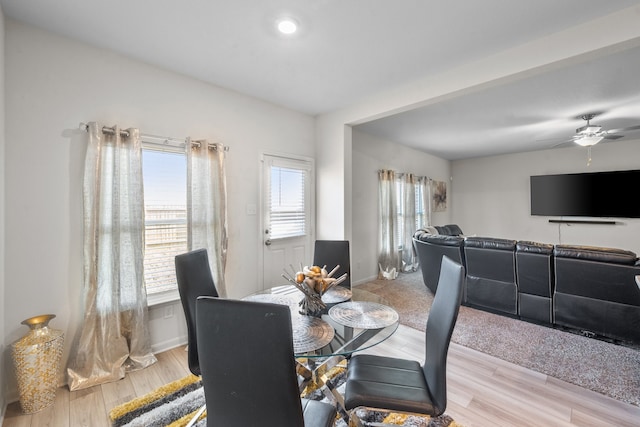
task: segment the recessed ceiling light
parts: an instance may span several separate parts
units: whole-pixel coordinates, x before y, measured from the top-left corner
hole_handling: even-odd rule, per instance
[[[277,23],[277,27],[279,31],[283,34],[287,34],[287,35],[295,33],[297,31],[298,25],[296,21],[290,18],[282,18],[284,19],[280,19]]]

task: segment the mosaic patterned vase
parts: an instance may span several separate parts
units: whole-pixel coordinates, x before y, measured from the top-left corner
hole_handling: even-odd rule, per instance
[[[17,379],[20,402],[23,413],[29,414],[37,412],[53,404],[58,383],[58,374],[63,349],[64,333],[60,330],[48,328],[48,322],[56,316],[52,314],[47,314],[33,317],[20,322],[30,328],[29,332],[12,345],[12,355]]]

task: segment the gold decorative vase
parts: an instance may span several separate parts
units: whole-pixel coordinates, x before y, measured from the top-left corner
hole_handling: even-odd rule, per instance
[[[29,414],[37,412],[53,404],[58,383],[57,382],[63,348],[64,334],[61,330],[52,329],[48,327],[48,322],[56,316],[52,314],[47,314],[30,318],[20,322],[30,328],[29,332],[12,345],[12,355],[17,379],[20,402],[23,413]]]

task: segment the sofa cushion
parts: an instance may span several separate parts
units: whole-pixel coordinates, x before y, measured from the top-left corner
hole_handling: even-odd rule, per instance
[[[537,242],[529,241],[518,241],[516,245],[516,251],[521,252],[532,253],[546,255],[550,255],[553,253],[554,247],[552,244],[541,243]]]
[[[427,226],[417,230],[414,234],[413,238],[418,238],[423,235],[437,235],[439,234],[436,228],[431,226]]]
[[[419,236],[418,240],[434,244],[446,246],[459,246],[461,247],[464,243],[464,238],[458,236],[438,235],[422,234],[424,235]]]
[[[463,233],[460,227],[456,224],[446,224],[448,225],[437,226],[433,227],[437,230],[438,234],[444,235],[457,236],[461,236]]]
[[[435,293],[439,279],[441,261],[444,255],[459,263],[465,265],[463,250],[463,238],[455,236],[434,235],[426,233],[423,233],[414,235],[413,244],[416,251],[425,286]]]
[[[634,265],[629,265],[567,257],[555,257],[555,293],[554,298],[560,293],[591,298],[595,300],[616,302],[631,305],[640,306],[640,290],[635,281],[635,276],[640,274],[640,268]]]
[[[552,256],[553,252],[553,245],[528,241],[519,241],[516,246],[516,270],[518,289],[520,293],[535,295],[550,298],[553,292],[554,277]]]
[[[640,343],[640,306],[611,301],[606,301],[568,294],[556,293],[554,300],[554,323],[558,325],[594,333],[603,336],[628,342]]]
[[[515,251],[516,241],[514,240],[498,238],[482,237],[466,237],[464,242],[465,247],[476,248],[491,249],[502,250]]]
[[[456,224],[447,224],[446,226],[448,230],[449,233],[447,234],[454,236],[459,236],[463,235],[463,233],[460,227]]]
[[[558,258],[571,258],[627,265],[637,265],[638,261],[637,255],[633,252],[621,249],[587,246],[563,245],[556,245],[554,249],[554,256]]]

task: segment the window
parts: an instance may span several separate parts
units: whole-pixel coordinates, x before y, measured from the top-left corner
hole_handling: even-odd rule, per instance
[[[274,239],[290,237],[303,236],[307,234],[307,218],[305,202],[305,182],[308,170],[295,168],[272,165],[270,169],[270,183],[268,192],[269,196],[270,214],[270,238]]]
[[[164,294],[176,292],[177,288],[174,260],[175,255],[187,252],[187,216],[186,203],[187,175],[186,156],[183,148],[160,148],[156,145],[150,144],[143,144],[142,160],[144,193],[145,223],[145,249],[144,260],[145,284],[148,296],[157,297]]]
[[[428,194],[428,189],[426,183],[429,178],[419,178],[417,185],[415,187],[415,199],[416,219],[415,230],[428,226],[428,206],[424,206],[427,204],[429,199]]]
[[[403,174],[397,174],[395,177],[395,185],[396,197],[395,201],[396,205],[396,221],[394,225],[394,241],[397,242],[399,250],[402,250],[403,246],[404,224],[404,216],[405,218],[404,209],[404,183]]]

